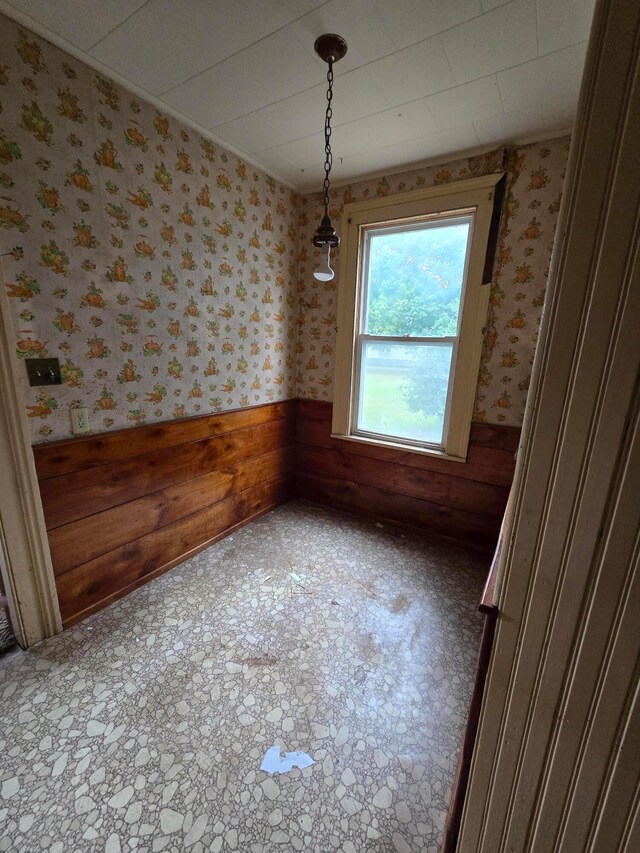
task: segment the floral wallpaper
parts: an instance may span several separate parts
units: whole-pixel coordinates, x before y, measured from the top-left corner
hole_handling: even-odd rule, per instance
[[[18,25],[0,15],[0,249],[16,338],[16,357],[57,356],[61,362],[63,385],[30,388],[21,370],[34,442],[70,436],[69,408],[87,406],[94,432],[252,405],[296,396],[332,400],[337,280],[321,285],[311,275],[319,257],[309,242],[321,215],[320,194],[300,196]],[[331,216],[338,221],[344,203],[501,170],[506,166],[508,182],[476,400],[476,420],[517,425],[521,422],[541,313],[569,142],[565,138],[360,182],[331,190]]]
[[[61,362],[63,385],[29,388],[23,373],[28,412],[34,442],[70,436],[69,407],[87,406],[94,432],[262,403],[295,396],[294,363],[299,196],[100,75],[8,19],[0,16],[0,252],[11,253],[2,260],[16,338],[16,357],[57,356]]]
[[[474,419],[478,421],[519,426],[522,420],[541,314],[569,144],[567,137],[515,149],[501,150],[439,166],[433,166],[387,177],[374,178],[331,190],[330,216],[337,225],[344,204],[504,170],[507,174],[507,187],[493,277],[478,385]],[[310,242],[323,212],[320,193],[302,198],[300,225],[300,269],[298,281],[298,336],[296,352],[297,395],[307,398],[332,400],[338,276],[328,283],[317,282],[312,274],[321,256]],[[332,254],[332,267],[339,269],[338,252]]]

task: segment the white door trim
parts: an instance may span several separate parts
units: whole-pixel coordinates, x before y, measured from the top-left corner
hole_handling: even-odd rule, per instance
[[[0,558],[0,567],[8,595],[14,632],[20,645],[26,648],[61,631],[62,627],[55,582],[34,461],[31,449],[29,428],[17,365],[12,349],[15,336],[11,321],[3,267],[0,259],[0,528],[0,547],[4,552],[4,559]]]
[[[515,482],[513,519],[505,545],[504,577],[498,602],[499,614],[458,847],[459,853],[629,852],[640,848],[639,778],[640,696],[638,692],[640,585],[640,183],[640,0],[599,0],[596,10],[573,139],[543,322],[527,409]]]

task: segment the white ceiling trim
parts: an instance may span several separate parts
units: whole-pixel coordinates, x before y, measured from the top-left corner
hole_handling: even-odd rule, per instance
[[[303,195],[312,194],[321,189],[321,182],[311,186],[294,183],[255,156],[245,153],[232,142],[191,118],[159,97],[150,93],[83,49],[70,42],[25,12],[11,5],[4,0],[0,0],[0,12],[58,47],[99,73],[113,80],[127,91],[155,107],[249,164],[274,178],[289,188]],[[565,135],[571,132],[572,124],[567,124],[553,130],[544,130],[537,134],[517,134],[501,142],[489,142],[434,155],[430,157],[395,165],[389,168],[375,168],[349,178],[334,178],[331,185],[335,187],[344,186],[382,175],[390,176],[448,161],[481,154],[504,145],[525,145]],[[408,101],[411,103],[429,99],[433,94]],[[468,84],[455,84],[444,91],[451,91]],[[497,73],[493,72],[480,79],[496,77]],[[365,68],[372,63],[366,63],[353,71]],[[356,120],[344,122],[340,126],[352,124]],[[422,133],[417,139],[424,138]],[[319,124],[318,133],[322,130]]]
[[[290,181],[267,167],[257,159],[242,152],[235,146],[165,102],[125,78],[113,69],[57,34],[27,14],[10,5],[4,0],[0,0],[0,12],[43,38],[106,77],[111,79],[127,91],[155,107],[160,111],[179,121],[259,170],[268,174],[292,190],[301,193],[301,189]]]
[[[445,155],[439,154],[432,157],[382,170],[378,169],[367,172],[352,178],[337,180],[331,180],[331,189],[349,186],[378,177],[388,177],[437,165],[444,165],[458,160],[481,155],[502,148],[513,146],[524,146],[570,135],[573,129],[572,124],[565,127],[536,134],[519,137],[506,141],[480,145],[452,152]],[[315,194],[322,191],[322,183],[317,186],[300,191],[303,196]]]

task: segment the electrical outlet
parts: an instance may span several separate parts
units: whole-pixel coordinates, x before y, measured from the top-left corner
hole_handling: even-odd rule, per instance
[[[86,407],[70,408],[71,424],[71,430],[74,435],[82,435],[90,432],[90,428],[88,410]]]

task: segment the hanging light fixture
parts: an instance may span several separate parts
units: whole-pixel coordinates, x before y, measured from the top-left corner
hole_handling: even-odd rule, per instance
[[[333,279],[334,273],[330,265],[330,256],[331,248],[337,248],[340,242],[340,238],[332,224],[328,213],[329,201],[330,175],[332,165],[331,134],[332,103],[333,91],[333,65],[347,53],[347,43],[341,36],[334,34],[324,34],[317,39],[314,44],[314,49],[318,56],[328,64],[327,77],[328,88],[325,121],[325,154],[323,192],[324,215],[318,228],[312,239],[312,244],[321,249],[326,249],[326,257],[314,273],[314,277],[320,281],[329,281]]]

